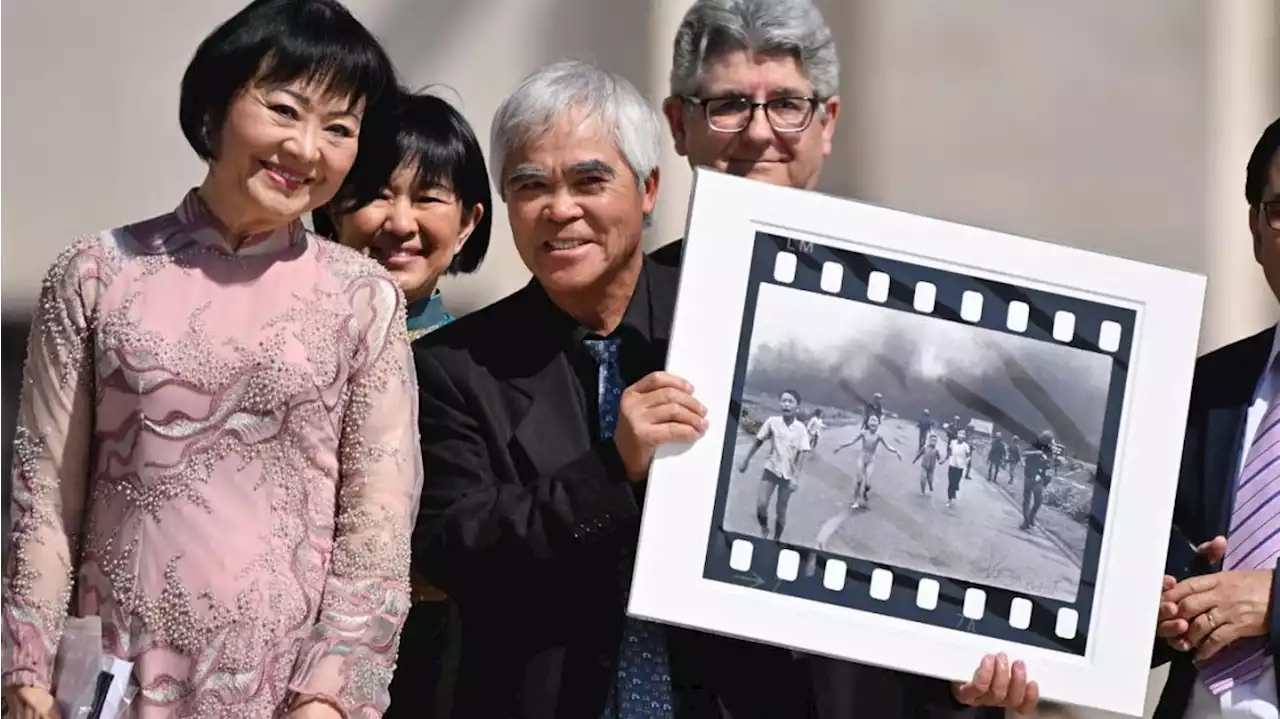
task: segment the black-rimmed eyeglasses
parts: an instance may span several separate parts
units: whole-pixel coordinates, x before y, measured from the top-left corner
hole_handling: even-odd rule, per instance
[[[756,102],[741,96],[729,96],[713,98],[703,98],[687,96],[684,101],[703,107],[709,128],[719,132],[734,133],[742,131],[749,125],[756,110],[762,108],[771,127],[778,132],[791,133],[804,131],[809,127],[821,100],[816,97],[776,97],[763,102]]]
[[[1280,198],[1261,202],[1261,211],[1265,220],[1272,230],[1280,232]]]

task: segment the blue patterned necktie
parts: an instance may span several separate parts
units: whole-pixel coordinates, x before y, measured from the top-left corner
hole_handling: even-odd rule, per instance
[[[601,719],[667,719],[673,715],[670,673],[663,634],[660,627],[626,616],[619,653],[616,675]],[[587,350],[597,363],[599,435],[606,440],[611,439],[617,419],[623,384],[619,366],[619,345],[617,339],[585,340]],[[628,576],[622,578],[624,596],[628,591]]]

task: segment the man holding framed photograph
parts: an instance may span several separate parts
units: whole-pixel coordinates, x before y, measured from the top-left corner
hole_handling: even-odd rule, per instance
[[[468,633],[458,672],[455,709],[459,716],[552,719],[769,719],[806,716],[811,702],[807,680],[785,649],[628,617],[625,613],[648,470],[658,444],[694,441],[705,429],[704,409],[685,380],[664,372],[678,273],[645,257],[640,241],[645,219],[658,199],[660,119],[641,94],[622,78],[585,63],[567,62],[545,66],[524,79],[494,115],[490,157],[496,185],[506,206],[516,248],[533,278],[523,289],[413,343],[420,394],[419,428],[424,462],[433,469],[430,489],[424,492],[413,540],[415,569],[456,600]],[[808,445],[805,426],[793,417],[798,442]]]
[[[674,39],[671,93],[662,106],[677,150],[690,164],[779,185],[812,190],[817,186],[824,159],[829,154],[841,105],[838,93],[839,62],[830,29],[811,0],[697,0],[687,13]],[[970,682],[950,686],[937,680],[815,656],[802,657],[812,675],[819,713],[821,717],[910,716],[950,709],[958,716],[1003,717],[1003,711],[972,711],[966,707],[1003,707],[1029,713],[1038,702],[1038,686],[1027,678],[1025,665],[1001,654],[985,656]],[[680,267],[683,239],[655,250],[650,256],[662,265]]]

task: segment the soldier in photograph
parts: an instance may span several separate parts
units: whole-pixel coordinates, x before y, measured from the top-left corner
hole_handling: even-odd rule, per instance
[[[1051,432],[1045,430],[1037,438],[1031,447],[1023,456],[1025,465],[1022,509],[1024,520],[1019,529],[1027,530],[1035,527],[1035,518],[1042,504],[1044,487],[1049,483],[1055,474],[1059,461],[1060,451]]]
[[[935,422],[932,417],[928,408],[924,408],[922,412],[918,425],[919,434],[918,441],[918,449],[923,448],[935,425]]]
[[[869,427],[870,418],[874,416],[879,420],[883,421],[884,410],[883,407],[883,395],[879,391],[873,394],[872,400],[864,405],[863,430]]]
[[[1006,464],[1007,447],[1001,433],[997,431],[993,435],[988,454],[988,466],[987,478],[989,482],[996,482],[1000,471]]]

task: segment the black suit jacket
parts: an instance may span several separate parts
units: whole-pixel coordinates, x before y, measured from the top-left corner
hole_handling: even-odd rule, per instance
[[[1174,528],[1172,542],[1188,541],[1198,544],[1227,533],[1244,437],[1246,417],[1257,383],[1263,372],[1272,347],[1273,329],[1268,330],[1204,355],[1196,363],[1173,520]],[[1153,667],[1171,661],[1169,677],[1154,715],[1155,719],[1181,719],[1186,710],[1197,674],[1190,655],[1174,651],[1157,638],[1153,655]],[[1272,653],[1280,649],[1280,617],[1273,611],[1270,615],[1269,640]],[[1168,571],[1181,579],[1186,574],[1178,568],[1169,567]],[[1272,605],[1276,599],[1273,588]]]
[[[662,246],[653,250],[649,256],[657,263],[663,266],[679,269],[681,265],[684,241],[682,238]]]
[[[614,672],[624,616],[621,575],[628,570],[638,533],[641,499],[627,478],[612,443],[595,440],[594,397],[587,394],[576,348],[583,330],[553,305],[535,282],[509,297],[422,338],[413,346],[420,387],[420,428],[428,476],[413,544],[415,568],[458,601],[464,629],[454,716],[472,719],[598,719]],[[721,719],[723,707],[736,719],[810,716],[812,696],[799,665],[786,650],[666,627],[678,718]],[[622,371],[628,382],[663,365],[676,290],[676,273],[646,260],[637,294],[623,321]]]

